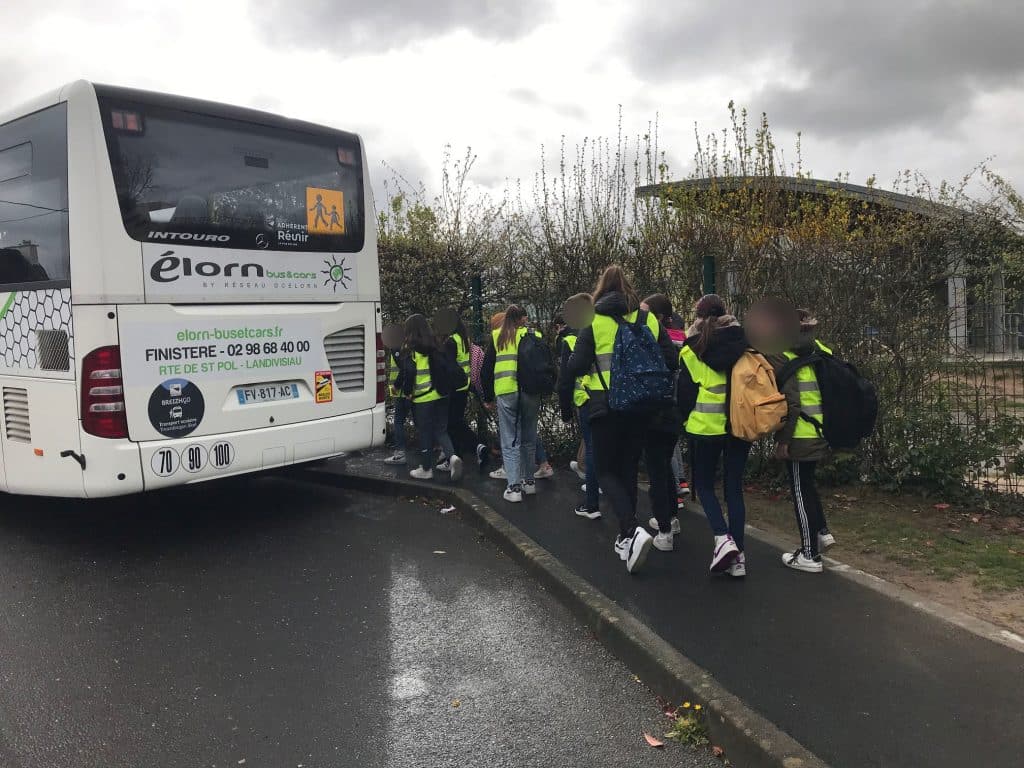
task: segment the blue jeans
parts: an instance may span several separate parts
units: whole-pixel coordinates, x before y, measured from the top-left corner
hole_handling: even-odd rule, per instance
[[[715,535],[730,534],[742,552],[744,547],[745,505],[743,493],[743,475],[751,444],[730,436],[701,437],[691,436],[692,481],[694,490]],[[720,459],[724,454],[724,491],[729,517],[727,524],[720,502],[715,492],[716,472]]]
[[[394,414],[393,433],[395,450],[403,452],[406,450],[407,441],[406,434],[406,423],[411,407],[411,403],[406,397],[397,397],[394,401]]]
[[[536,443],[535,458],[538,466],[548,462],[548,457],[542,442],[538,436]]]
[[[593,439],[589,416],[589,403],[585,403],[578,408],[578,417],[582,440],[584,441],[585,463],[586,505],[588,509],[595,510],[599,509],[600,489],[594,455]]]
[[[537,426],[539,403],[536,398],[521,392],[497,395],[497,405],[500,439],[503,461],[509,487],[521,485],[525,479],[533,480],[533,464],[536,456]],[[524,477],[525,471],[529,471],[528,477]]]

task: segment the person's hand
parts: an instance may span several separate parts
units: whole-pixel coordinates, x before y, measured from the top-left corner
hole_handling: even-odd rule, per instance
[[[778,460],[788,460],[790,457],[789,443],[776,443],[774,453],[774,457]]]

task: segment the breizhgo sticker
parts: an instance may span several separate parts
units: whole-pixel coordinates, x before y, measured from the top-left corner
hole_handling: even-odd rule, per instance
[[[166,437],[175,438],[185,437],[197,429],[202,420],[205,410],[205,403],[202,393],[194,383],[184,379],[169,379],[156,387],[150,397],[148,411],[150,422],[156,430]]]
[[[331,403],[333,400],[333,371],[318,371],[315,373],[314,382],[315,402],[319,404],[326,403]]]

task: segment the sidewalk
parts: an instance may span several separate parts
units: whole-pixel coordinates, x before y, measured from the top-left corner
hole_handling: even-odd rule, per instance
[[[560,470],[552,480],[538,481],[539,494],[518,506],[502,501],[503,483],[479,476],[473,469],[462,483],[570,568],[638,618],[731,691],[835,768],[915,766],[1017,765],[1024,748],[1024,654],[989,641],[895,601],[836,574],[808,575],[785,570],[776,549],[747,536],[748,578],[742,582],[707,575],[711,538],[705,522],[694,514],[681,514],[682,532],[672,553],[653,552],[643,572],[630,577],[611,550],[616,527],[609,509],[602,521],[588,522],[571,513],[580,500],[579,481],[569,470]],[[406,472],[380,464],[379,456],[349,457],[344,468],[360,474],[408,478]]]

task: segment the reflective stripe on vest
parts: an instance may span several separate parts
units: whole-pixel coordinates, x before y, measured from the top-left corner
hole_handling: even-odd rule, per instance
[[[456,333],[451,336],[456,346],[456,360],[466,375],[467,381],[467,385],[456,391],[467,391],[470,385],[471,373],[471,358],[468,346],[464,341],[462,336]]]
[[[614,317],[599,314],[594,316],[592,323],[592,327],[594,338],[596,365],[599,369],[600,375],[596,370],[584,377],[584,387],[591,393],[610,389],[612,385],[612,361],[615,339],[619,325]],[[653,313],[647,312],[646,325],[657,340],[661,330],[659,322]],[[622,321],[632,323],[636,321],[638,314],[636,310],[622,317]]]
[[[429,357],[415,351],[412,356],[416,366],[416,374],[415,385],[412,399],[416,402],[424,403],[441,399],[441,395],[437,391],[433,389],[429,364]]]
[[[573,402],[576,407],[584,405],[589,399],[589,395],[584,385],[585,377],[577,377],[575,380],[573,394]],[[564,337],[564,340],[571,354],[574,350],[578,337],[576,334],[569,334]]]
[[[689,345],[685,345],[680,352],[680,362],[686,366],[691,378],[698,387],[697,400],[693,410],[689,415],[685,425],[687,433],[700,436],[716,436],[725,435],[727,431],[726,403],[727,397],[727,373],[716,371],[701,360]]]
[[[823,400],[813,365],[808,365],[800,368],[795,375],[799,392],[801,412],[815,419],[819,424],[823,424]],[[821,437],[815,425],[804,418],[799,418],[793,435],[794,439],[820,439]],[[831,355],[831,350],[816,339],[815,344],[823,352]],[[797,359],[799,355],[792,351],[786,351],[784,356],[789,360]]]
[[[498,347],[498,338],[500,334],[500,328],[492,331],[492,342],[496,351],[494,374],[494,391],[496,396],[518,392],[517,368],[518,352],[519,343],[528,331],[524,326],[517,329],[514,342],[500,349]]]

